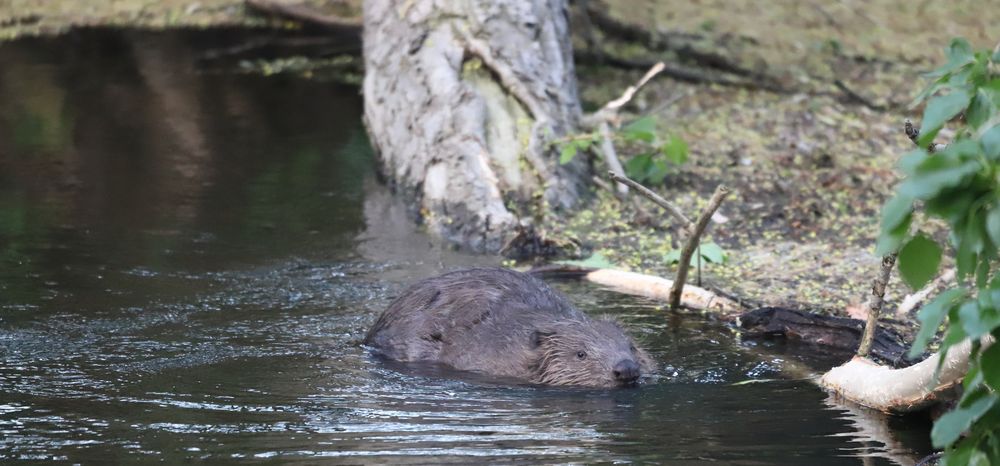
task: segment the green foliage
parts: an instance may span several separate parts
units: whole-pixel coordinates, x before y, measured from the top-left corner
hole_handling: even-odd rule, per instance
[[[914,201],[922,201],[926,215],[944,220],[949,229],[948,244],[955,259],[959,278],[969,285],[943,292],[919,312],[921,329],[911,349],[911,356],[920,355],[943,323],[947,322],[941,346],[943,350],[970,337],[978,349],[980,338],[989,335],[1000,337],[1000,274],[996,274],[1000,244],[1000,79],[994,70],[1000,69],[1000,56],[986,51],[974,52],[968,42],[956,38],[946,51],[947,63],[927,76],[933,80],[914,103],[926,101],[918,142],[920,148],[902,156],[899,166],[906,178],[897,186],[895,196],[884,205],[877,253],[883,254],[899,250],[899,273],[911,287],[920,288],[937,274],[943,248],[934,240],[921,232],[910,234]],[[1000,345],[993,345],[983,353],[973,352],[970,369],[963,382],[964,393],[957,407],[940,418],[932,430],[933,445],[946,449],[945,464],[1000,464],[1000,405],[996,391],[1000,386]],[[931,153],[926,150],[944,126],[960,115],[965,116],[955,124],[955,138],[945,148]]]
[[[614,142],[626,143],[633,147],[639,148],[639,152],[624,161],[623,167],[627,176],[638,182],[646,184],[660,184],[670,171],[670,167],[684,164],[688,160],[689,150],[687,143],[677,135],[669,135],[664,143],[660,141],[657,128],[658,122],[653,116],[645,116],[634,121],[620,129],[617,133],[613,134]],[[603,142],[598,133],[586,133],[569,137],[561,142],[559,164],[569,163],[579,152],[589,150]]]
[[[725,263],[728,257],[723,249],[718,245],[714,243],[706,243],[700,245],[700,255],[702,259],[707,262],[719,264]],[[664,255],[665,263],[672,264],[680,262],[681,250],[672,250]],[[696,254],[691,256],[690,263],[691,266],[695,266],[697,262],[697,256],[698,250]]]

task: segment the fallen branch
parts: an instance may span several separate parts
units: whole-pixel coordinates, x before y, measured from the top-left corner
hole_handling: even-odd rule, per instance
[[[896,311],[896,318],[902,318],[912,311],[920,304],[926,300],[931,294],[945,283],[949,282],[955,278],[956,273],[956,269],[952,268],[945,271],[944,273],[922,289],[914,293],[904,297]]]
[[[723,185],[719,185],[715,191],[707,206],[695,224],[691,233],[688,238],[686,243],[681,252],[678,270],[669,300],[671,309],[677,309],[680,304],[682,291],[686,280],[691,257],[697,247],[700,243],[700,238],[707,226],[712,216],[719,207],[725,198],[731,191]]]
[[[363,24],[361,18],[346,18],[328,14],[318,11],[304,4],[292,4],[269,0],[245,0],[245,7],[250,11],[267,16],[290,20],[323,28],[356,35],[360,37]]]
[[[618,38],[625,41],[640,43],[654,50],[674,52],[679,59],[700,64],[713,69],[741,76],[752,76],[753,72],[739,65],[730,59],[720,54],[700,51],[691,46],[692,42],[706,40],[702,35],[679,32],[666,32],[654,31],[640,25],[632,24],[616,19],[609,15],[607,5],[598,2],[588,1],[583,14],[588,17],[588,21],[602,31],[606,36]]]
[[[663,301],[668,301],[675,282],[671,280],[655,276],[609,269],[598,269],[584,275],[588,281],[609,287],[617,291]],[[680,301],[686,308],[698,310],[715,311],[727,314],[742,312],[742,308],[737,302],[706,289],[686,284],[682,289],[680,296]]]
[[[613,136],[610,129],[610,126],[605,120],[599,124],[598,129],[601,140],[600,149],[611,173],[624,176],[624,169],[617,155],[613,142]],[[621,184],[615,185],[618,194],[624,196],[628,194],[628,187]]]
[[[949,348],[945,354],[937,353],[915,365],[901,369],[894,369],[879,365],[865,358],[856,356],[850,361],[827,372],[820,380],[820,386],[833,391],[841,397],[856,403],[885,412],[894,413],[912,412],[923,408],[937,401],[946,391],[960,383],[967,370],[972,344],[967,340]],[[935,376],[940,362],[940,372]]]
[[[897,258],[897,253],[894,252],[886,255],[882,258],[879,276],[873,281],[872,294],[869,311],[863,335],[856,354],[860,357],[864,358],[868,356],[871,350],[878,324],[879,316],[884,303],[884,298],[886,287]]]
[[[839,79],[835,79],[834,84],[849,100],[857,103],[876,111],[882,111],[886,110],[886,106],[884,105],[877,104],[853,90],[843,81]]]

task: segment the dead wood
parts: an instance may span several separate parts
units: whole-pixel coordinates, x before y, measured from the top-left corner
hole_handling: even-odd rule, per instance
[[[699,218],[695,223],[680,254],[678,270],[670,297],[670,305],[671,309],[677,309],[680,305],[682,290],[685,284],[692,254],[699,245],[701,237],[713,215],[731,191],[723,185],[719,185],[716,189],[711,199]]]
[[[862,322],[856,319],[830,316],[776,307],[763,307],[743,314],[739,317],[737,325],[744,330],[744,336],[752,338],[771,338],[778,337],[808,344],[829,347],[847,351],[855,350],[862,338],[863,328]],[[873,338],[871,354],[878,359],[892,364],[897,367],[906,363],[905,356],[907,349],[902,336],[893,330],[879,327]]]
[[[298,22],[308,25],[360,37],[362,30],[362,18],[345,18],[321,12],[305,4],[293,4],[270,0],[245,0],[245,6],[250,11],[265,16]]]
[[[873,282],[872,293],[869,311],[866,321],[865,330],[857,351],[857,356],[862,357],[867,357],[870,353],[878,325],[878,321],[884,302],[885,291],[893,268],[896,262],[897,253],[891,253],[883,257],[879,275]]]

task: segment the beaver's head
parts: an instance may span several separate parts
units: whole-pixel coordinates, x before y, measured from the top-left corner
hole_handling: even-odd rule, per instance
[[[654,365],[646,352],[636,346],[633,341],[615,321],[602,319],[582,321],[564,321],[547,325],[534,331],[531,336],[531,346],[537,358],[533,368],[535,381],[542,384],[600,387],[631,386],[652,372]]]

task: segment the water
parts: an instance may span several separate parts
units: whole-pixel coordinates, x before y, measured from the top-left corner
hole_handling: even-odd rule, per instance
[[[0,459],[92,463],[260,462],[265,463],[611,463],[830,464],[911,464],[928,452],[926,421],[890,418],[836,402],[788,369],[802,363],[802,349],[740,341],[723,326],[698,319],[669,319],[652,304],[571,282],[555,283],[585,310],[616,315],[648,348],[662,370],[657,379],[639,389],[593,390],[512,386],[428,368],[395,367],[374,361],[358,346],[365,330],[394,295],[413,280],[464,265],[495,264],[495,259],[470,256],[434,244],[407,221],[405,209],[375,181],[373,159],[360,120],[361,102],[357,88],[287,76],[265,77],[233,73],[231,63],[200,60],[206,52],[240,44],[250,33],[235,31],[152,33],[90,30],[55,39],[31,39],[0,46]]]

